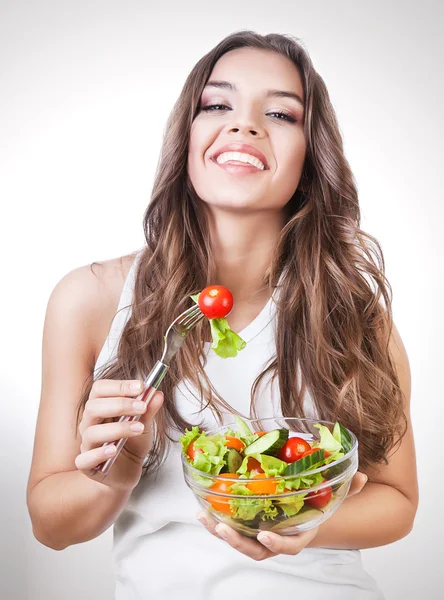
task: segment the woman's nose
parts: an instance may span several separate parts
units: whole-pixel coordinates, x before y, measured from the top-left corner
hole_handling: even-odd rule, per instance
[[[246,135],[259,136],[262,134],[262,127],[254,116],[250,114],[246,115],[238,115],[234,117],[232,121],[228,125],[228,133],[238,133]]]

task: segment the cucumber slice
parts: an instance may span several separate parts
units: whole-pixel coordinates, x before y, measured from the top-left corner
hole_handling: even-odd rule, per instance
[[[245,456],[258,453],[259,454],[275,455],[284,445],[288,438],[289,430],[284,428],[273,430],[263,435],[245,448],[243,452]]]
[[[340,424],[339,425],[341,436],[341,443],[345,454],[346,454],[350,451],[352,444],[352,440],[350,435],[348,431]]]
[[[324,514],[322,510],[311,508],[300,512],[292,517],[287,518],[284,520],[271,527],[271,531],[279,531],[291,527],[300,526],[310,522],[314,526],[323,518]]]
[[[239,452],[235,448],[231,448],[228,452],[226,460],[227,460],[227,467],[229,473],[236,473],[242,464],[243,460]]]
[[[320,449],[315,452],[304,457],[294,462],[289,464],[283,474],[284,476],[293,475],[297,475],[304,472],[311,470],[314,466],[323,461],[325,457],[325,453],[323,449]]]

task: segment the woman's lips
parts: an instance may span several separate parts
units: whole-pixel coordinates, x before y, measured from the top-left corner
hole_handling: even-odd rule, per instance
[[[220,164],[214,159],[211,161],[217,166],[229,173],[241,175],[244,175],[256,173],[262,173],[266,171],[259,169],[253,165],[239,161],[228,161],[224,163]]]

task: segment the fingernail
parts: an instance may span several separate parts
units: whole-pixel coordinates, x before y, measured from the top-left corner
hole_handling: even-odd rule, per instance
[[[140,432],[144,429],[144,425],[142,423],[138,422],[137,422],[130,425],[130,429],[135,432]]]
[[[257,538],[259,542],[266,546],[266,547],[270,547],[272,544],[273,543],[271,539],[268,535],[264,534],[259,534]]]
[[[209,526],[208,525],[208,524],[207,520],[203,517],[199,516],[198,518],[197,516],[198,521],[205,527]]]
[[[218,535],[225,540],[228,538],[228,533],[224,526],[217,526],[216,529],[215,529]]]
[[[139,412],[143,411],[144,410],[146,405],[145,404],[143,401],[136,401],[134,402],[133,403],[133,409]]]
[[[111,455],[115,454],[116,450],[116,447],[113,443],[112,445],[108,445],[105,449],[105,451],[104,451],[106,455]]]
[[[141,386],[141,382],[139,381],[135,381],[130,384],[130,387],[131,393],[139,393],[142,391]]]

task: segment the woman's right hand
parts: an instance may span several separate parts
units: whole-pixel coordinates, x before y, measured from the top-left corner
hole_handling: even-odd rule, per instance
[[[75,460],[76,467],[88,477],[116,489],[131,490],[136,486],[141,476],[143,461],[153,445],[153,419],[163,402],[163,393],[157,391],[147,406],[141,401],[135,402],[135,398],[143,391],[143,382],[136,380],[111,380],[103,379],[94,382],[79,425],[79,433],[81,437],[80,453]],[[122,438],[129,438],[107,476],[94,469],[113,455],[108,453],[113,444],[103,447],[103,442],[115,442]],[[123,415],[128,416],[139,415],[141,420],[134,422],[120,422],[112,419],[119,419]]]

